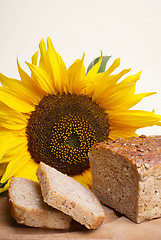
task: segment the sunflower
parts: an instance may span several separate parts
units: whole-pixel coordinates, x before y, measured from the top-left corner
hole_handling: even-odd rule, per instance
[[[88,157],[88,152],[91,146],[95,143],[111,139],[122,138],[136,136],[136,130],[143,127],[155,125],[161,125],[161,116],[154,113],[154,111],[150,112],[138,110],[129,110],[145,97],[152,95],[154,92],[135,94],[136,83],[140,77],[140,72],[134,75],[130,75],[122,80],[120,78],[131,70],[126,69],[116,74],[112,74],[115,69],[120,65],[120,59],[116,59],[110,67],[104,72],[100,71],[100,67],[103,59],[102,54],[98,61],[86,73],[84,63],[83,65],[84,53],[82,59],[77,60],[67,69],[61,57],[54,49],[51,39],[47,38],[47,45],[42,38],[39,45],[40,51],[40,59],[38,65],[38,51],[32,56],[32,63],[27,63],[32,75],[30,76],[22,69],[17,58],[17,65],[21,80],[12,79],[0,74],[0,81],[2,85],[0,88],[0,174],[1,180],[0,187],[0,192],[7,190],[10,180],[13,176],[20,177],[25,177],[37,181],[36,172],[38,166],[41,161],[69,175],[87,187],[91,188],[91,175]]]

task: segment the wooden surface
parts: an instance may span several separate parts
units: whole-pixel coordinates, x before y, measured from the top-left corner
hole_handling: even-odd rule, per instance
[[[101,239],[124,240],[161,240],[161,219],[156,219],[151,221],[147,221],[140,224],[136,224],[131,221],[125,217],[120,215],[116,213],[111,209],[105,207],[106,217],[102,225],[96,230],[88,230],[83,226],[75,222],[73,222],[70,230],[68,231],[44,229],[40,228],[33,228],[22,225],[17,224],[15,220],[10,216],[8,201],[7,197],[0,197],[0,240],[12,239],[13,240],[50,240],[55,239],[59,240],[76,239]]]

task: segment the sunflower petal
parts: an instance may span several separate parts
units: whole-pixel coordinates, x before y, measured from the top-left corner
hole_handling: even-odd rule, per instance
[[[24,177],[31,180],[36,181],[38,181],[36,174],[37,169],[38,167],[38,163],[34,162],[31,158],[27,163],[24,168],[22,168],[18,171],[17,172],[15,176],[18,177]],[[32,168],[32,172],[31,170]]]
[[[21,81],[15,79],[9,78],[1,74],[0,75],[0,80],[3,86],[8,88],[14,93],[12,94],[18,95],[23,99],[24,99],[31,104],[36,105],[34,104],[38,104],[38,100],[30,89],[25,86]]]
[[[92,100],[98,102],[102,101],[101,100],[101,98],[107,97],[109,96],[110,98],[110,91],[111,91],[119,87],[116,84],[120,78],[131,70],[132,69],[125,69],[116,75],[112,75],[108,76],[106,72],[101,75],[101,77],[97,78],[97,81],[95,83],[95,87],[92,96]]]
[[[85,170],[82,172],[82,176],[83,175],[85,181],[89,188],[93,187],[92,186],[92,178],[91,169],[90,168]]]
[[[23,136],[22,136],[15,131],[5,130],[1,130],[0,133],[0,159],[8,152],[13,148],[25,142],[26,142],[26,138]]]
[[[111,74],[115,69],[119,67],[120,63],[120,58],[119,58],[115,60],[111,66],[107,69],[105,73],[106,75],[107,76]]]
[[[97,102],[101,108],[110,110],[117,109],[129,109],[130,101],[130,99],[131,97],[133,101],[133,98],[135,90],[135,84],[131,85],[122,88],[121,89],[119,85],[116,85],[112,88],[111,89],[107,88],[102,94],[102,95],[97,98]]]
[[[7,165],[7,163],[0,163],[0,177],[5,173]]]
[[[3,163],[8,163],[15,159],[15,156],[17,156],[21,153],[25,151],[26,153],[28,150],[27,145],[28,144],[24,142],[22,143],[21,143],[18,145],[8,150],[6,154],[0,159],[0,164]]]
[[[26,84],[26,85],[30,85],[28,84],[32,85],[32,80],[26,72],[22,69],[18,60],[18,55],[17,58],[17,65],[20,77],[21,77],[22,82]]]
[[[0,127],[2,127],[13,130],[19,130],[25,128],[27,124],[27,120],[22,113],[12,110],[13,109],[8,110],[8,109],[4,111],[3,112],[1,107],[2,105],[0,102]]]
[[[33,86],[32,90],[34,93],[34,89],[36,91],[37,95],[41,96],[40,97],[39,101],[41,100],[44,95],[45,91],[41,88],[41,86],[31,71],[31,78],[33,82]],[[38,55],[39,51],[37,51],[32,57],[32,64],[37,66],[38,59]]]
[[[73,176],[72,175],[73,179],[74,179],[81,184],[85,186],[85,187],[90,189],[92,186],[92,178],[90,169],[85,170],[82,174],[81,174]]]
[[[133,75],[131,75],[126,78],[120,83],[118,84],[123,87],[124,87],[130,84],[136,83],[140,78],[141,72],[141,71]]]
[[[18,112],[10,108],[5,104],[1,102],[0,103],[0,117],[3,118],[5,119],[3,120],[7,120],[19,123],[22,124],[20,123],[24,124],[27,123],[26,117],[20,112]]]
[[[125,69],[123,70],[119,73],[115,75],[113,75],[113,80],[112,78],[113,83],[117,83],[118,81],[118,79],[119,81],[121,77],[129,72],[131,69]]]
[[[53,73],[55,86],[57,90],[58,91],[62,94],[64,91],[64,81],[66,77],[67,70],[64,62],[61,57],[55,50],[52,43],[51,39],[48,36],[47,43],[47,51],[49,58]]]
[[[32,64],[37,65],[38,57],[39,51],[36,51],[32,57]]]
[[[17,130],[25,129],[26,125],[27,124],[16,124],[12,121],[7,120],[9,121],[7,121],[2,118],[1,117],[0,115],[0,119],[1,123],[0,121],[0,126],[6,128],[6,129]]]
[[[3,118],[4,121],[13,122],[20,124],[27,124],[27,120],[22,113],[15,111],[11,109],[10,111],[5,111],[4,113],[1,109],[0,112],[0,117]],[[1,107],[1,103],[0,105]]]
[[[72,94],[81,94],[86,85],[85,80],[85,67],[83,63],[84,58],[84,54],[81,60],[77,60],[69,67],[68,72],[68,92]]]
[[[4,183],[9,179],[14,176],[16,176],[16,175],[19,171],[23,169],[23,171],[31,158],[29,154],[20,153],[18,156],[15,156],[15,159],[8,163],[6,170],[4,174],[1,179],[1,183]]]
[[[28,63],[26,63],[30,69],[32,73],[39,83],[42,89],[48,94],[56,94],[55,87],[54,89],[53,83],[49,75],[42,69],[35,65]]]
[[[49,75],[51,78],[53,75],[52,68],[50,63],[49,60],[48,52],[47,52],[45,43],[43,39],[40,41],[40,42],[39,46],[41,55],[40,59],[39,66],[46,71]]]
[[[136,128],[130,128],[126,129],[122,128],[124,129],[118,128],[112,128],[114,129],[110,129],[109,134],[109,139],[114,140],[118,138],[118,137],[122,138],[137,137],[139,136],[134,132],[138,129]]]
[[[111,126],[116,127],[121,129],[122,128],[126,129],[127,128],[134,128],[136,129],[151,126],[160,124],[161,120],[161,115],[158,115],[153,112],[144,111],[140,110],[128,110],[124,111],[119,111],[111,112],[108,116]]]
[[[19,63],[18,58],[17,59],[17,64],[19,73],[22,81],[26,88],[28,88],[34,95],[38,102],[42,99],[44,92],[40,85],[39,84],[37,80],[33,75],[31,72],[31,79],[28,75],[21,67]],[[33,55],[32,60],[34,65],[37,61],[37,56],[38,58],[37,53],[39,52],[37,52]]]
[[[41,88],[39,84],[35,78],[34,77],[32,73],[31,74],[31,79],[28,75],[21,67],[19,63],[18,58],[17,59],[17,63],[18,69],[21,79],[23,83],[26,87],[27,88],[31,90],[29,91],[32,91],[34,95],[38,102],[39,101],[40,101],[42,97],[44,92]],[[36,62],[37,55],[36,52],[33,56],[34,60],[33,58],[32,61]]]
[[[29,103],[25,101],[25,99],[18,98],[20,97],[15,95],[14,95],[12,91],[8,89],[4,88],[0,88],[0,101],[1,101],[11,108],[17,111],[19,111],[24,113],[28,113],[32,111],[34,111],[35,107]]]
[[[23,156],[25,155],[21,155],[21,160],[19,155],[19,157],[17,157],[9,163],[8,164],[2,178],[1,179],[1,183],[4,183],[9,180],[13,177],[23,177],[36,181],[38,181],[36,174],[36,169],[37,171],[38,164],[31,159],[29,155]],[[32,168],[32,172],[31,170]]]
[[[156,94],[156,92],[148,92],[146,93],[135,94],[132,96],[133,95],[129,95],[129,98],[126,99],[126,103],[123,102],[121,105],[120,103],[120,107],[122,107],[124,103],[125,106],[126,104],[126,106],[128,109],[134,106],[142,100],[143,98]]]
[[[14,177],[24,177],[34,181],[38,181],[36,174],[36,169],[37,171],[38,164],[31,160],[30,159],[23,169],[21,165],[21,169],[20,169],[16,171],[16,168],[14,173],[10,175],[10,178],[8,178],[7,182],[3,188],[0,188],[0,193],[1,193],[7,190],[10,184],[11,178]],[[31,170],[32,168],[32,172]]]
[[[102,62],[102,52],[101,50],[101,55],[99,60],[88,72],[86,76],[86,78],[91,78],[91,79],[97,74]]]
[[[111,110],[113,109],[117,110],[118,109],[128,109],[132,107],[142,100],[145,96],[146,97],[150,96],[156,93],[154,92],[144,93],[138,94],[134,94],[136,85],[135,81],[130,82],[132,83],[128,83],[127,81],[127,85],[125,85],[120,83],[110,88],[104,89],[106,90],[102,92],[101,96],[97,96],[97,101],[101,108]]]

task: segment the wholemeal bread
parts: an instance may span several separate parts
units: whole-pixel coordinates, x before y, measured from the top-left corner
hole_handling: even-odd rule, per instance
[[[116,141],[112,141],[96,144],[90,149],[89,156],[93,179],[93,191],[98,198],[102,203],[115,209],[137,223],[159,217],[161,217],[161,136],[145,137],[147,136],[141,135],[143,136],[126,139],[117,139]]]
[[[100,203],[93,193],[88,189],[70,177],[45,164],[41,162],[37,170],[37,176],[39,180],[42,192],[43,197],[45,202],[55,208],[71,216],[75,220],[84,225],[89,229],[96,229],[103,221],[105,217],[104,211]]]
[[[45,203],[44,204],[43,199],[41,193],[40,184],[38,183],[25,178],[17,178],[15,177],[11,179],[11,180],[8,192],[9,194],[9,201],[11,210],[11,214],[19,224],[24,224],[28,226],[37,227],[49,228],[56,229],[69,229],[71,220],[72,220],[71,217],[70,217],[59,211],[49,206]]]

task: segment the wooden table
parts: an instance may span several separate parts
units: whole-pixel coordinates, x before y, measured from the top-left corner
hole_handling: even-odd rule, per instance
[[[10,240],[8,239],[17,240],[50,240],[55,239],[59,240],[76,239],[78,240],[83,239],[101,239],[124,240],[161,240],[161,218],[150,221],[147,221],[140,224],[136,224],[131,221],[125,217],[115,212],[110,208],[104,207],[106,213],[106,217],[102,225],[96,230],[88,230],[83,226],[74,221],[70,230],[68,231],[58,230],[54,230],[38,228],[27,227],[27,226],[17,224],[15,220],[11,217],[9,208],[8,199],[7,197],[0,197],[0,240]]]

